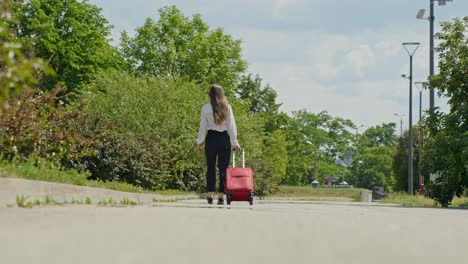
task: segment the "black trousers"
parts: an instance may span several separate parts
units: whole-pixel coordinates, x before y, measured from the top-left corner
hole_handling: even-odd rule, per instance
[[[205,152],[207,164],[207,192],[214,192],[216,184],[216,160],[218,161],[219,179],[219,187],[218,191],[224,193],[224,182],[226,175],[226,170],[229,165],[230,159],[231,149],[231,145],[229,136],[226,131],[222,132],[215,131],[213,130],[209,130],[206,137],[205,144]]]

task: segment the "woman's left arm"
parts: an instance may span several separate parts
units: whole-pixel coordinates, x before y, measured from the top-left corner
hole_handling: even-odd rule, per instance
[[[236,150],[240,149],[239,142],[238,144],[237,137],[237,129],[235,119],[233,113],[232,107],[229,104],[229,112],[227,122],[228,120],[227,125],[228,133],[230,137],[231,145],[232,146],[236,148]]]

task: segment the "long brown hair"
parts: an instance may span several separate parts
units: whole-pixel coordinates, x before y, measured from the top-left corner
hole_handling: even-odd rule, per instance
[[[210,97],[210,101],[213,111],[213,115],[215,124],[219,125],[220,124],[225,120],[226,120],[228,113],[228,102],[224,94],[223,88],[219,85],[217,84],[213,84],[210,89],[209,96]]]

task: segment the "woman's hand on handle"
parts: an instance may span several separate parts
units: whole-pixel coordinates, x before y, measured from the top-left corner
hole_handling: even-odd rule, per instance
[[[196,149],[197,155],[200,156],[201,156],[202,152],[202,145],[201,144],[197,144]]]
[[[241,151],[241,147],[239,144],[235,146],[234,149],[236,152],[240,152]]]

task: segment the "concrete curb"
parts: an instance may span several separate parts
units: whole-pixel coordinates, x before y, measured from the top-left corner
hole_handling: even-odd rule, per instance
[[[150,204],[155,200],[162,201],[166,201],[184,199],[194,199],[200,197],[197,195],[164,195],[141,193],[132,193],[92,187],[41,181],[30,180],[15,178],[0,178],[0,207],[5,207],[9,205],[16,205],[16,196],[21,196],[28,197],[28,201],[34,202],[37,199],[43,201],[48,197],[60,203],[69,203],[73,201],[80,201],[84,203],[87,198],[91,199],[93,205],[103,200],[109,200],[110,198],[117,203],[126,198],[131,200],[139,204]]]

